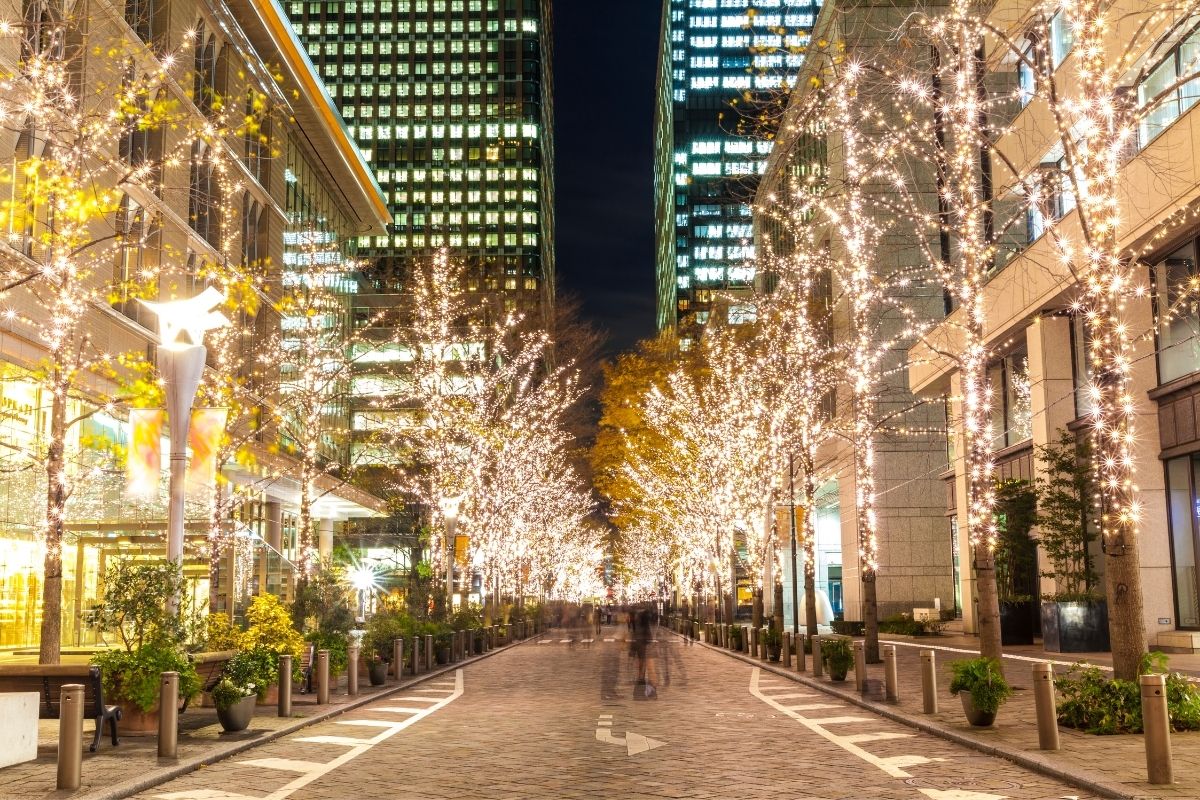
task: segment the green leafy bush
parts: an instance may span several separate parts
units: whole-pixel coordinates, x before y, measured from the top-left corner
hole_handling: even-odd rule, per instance
[[[209,614],[206,623],[205,647],[210,651],[219,652],[240,649],[243,631],[231,621],[228,615],[221,612]]]
[[[91,663],[101,668],[105,695],[128,701],[145,713],[152,711],[159,703],[161,673],[170,671],[179,672],[179,694],[181,699],[194,697],[201,690],[200,680],[193,665],[177,645],[166,641],[149,641],[134,651],[113,649],[100,652],[92,657]]]
[[[232,680],[235,684],[248,690],[260,698],[264,697],[269,687],[278,682],[279,655],[270,649],[265,647],[257,647],[239,652],[225,666],[223,677]]]
[[[940,620],[924,620],[920,621],[912,619],[908,614],[900,613],[882,619],[879,623],[879,632],[896,635],[915,636],[939,635],[945,629],[945,623]]]
[[[1058,698],[1057,711],[1060,724],[1094,734],[1107,735],[1143,732],[1140,690],[1138,682],[1111,678],[1097,667],[1077,663],[1065,674],[1056,679]],[[1200,731],[1200,690],[1183,675],[1168,672],[1167,657],[1161,653],[1147,653],[1143,657],[1139,670],[1140,674],[1166,674],[1168,711],[1173,731]]]
[[[822,637],[820,643],[822,660],[831,674],[844,675],[855,662],[850,640],[846,638],[834,637]]]
[[[221,679],[211,692],[214,705],[219,709],[227,709],[244,699],[255,695],[254,691],[249,688],[236,683],[227,677]]]
[[[329,651],[329,667],[331,676],[339,674],[344,671],[348,663],[348,645],[347,638],[344,634],[337,632],[326,632],[318,630],[305,635],[304,640],[314,645],[317,650],[325,649]]]
[[[414,623],[404,612],[389,611],[376,614],[368,621],[362,643],[365,652],[369,655],[375,655],[382,661],[391,662],[394,651],[394,640],[398,638],[408,639],[414,635]]]
[[[862,636],[865,632],[865,624],[861,621],[847,621],[843,619],[836,619],[831,622],[831,626],[834,632],[838,634],[850,636]],[[881,622],[881,631],[883,630]]]
[[[1012,689],[1003,677],[1000,662],[993,658],[981,657],[975,659],[963,660],[952,662],[953,678],[949,687],[951,694],[956,695],[963,691],[969,692],[972,703],[977,710],[994,714],[1012,694]]]

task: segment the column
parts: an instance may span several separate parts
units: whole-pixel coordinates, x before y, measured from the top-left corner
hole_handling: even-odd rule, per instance
[[[268,545],[278,551],[282,552],[282,505],[277,501],[266,501],[265,506],[265,540]]]
[[[330,519],[320,519],[318,522],[318,547],[319,555],[322,560],[329,559],[332,555],[334,530],[334,520]]]

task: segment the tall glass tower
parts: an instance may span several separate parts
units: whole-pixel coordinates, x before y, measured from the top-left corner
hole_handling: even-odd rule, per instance
[[[740,106],[754,108],[785,89],[789,76],[798,70],[821,0],[665,0],[660,50],[656,126],[656,223],[657,321],[660,329],[675,326],[689,317],[703,324],[713,309],[714,292],[749,290],[754,281],[751,201],[773,145],[763,130],[742,131]],[[754,312],[735,303],[727,309],[730,323],[738,323]]]
[[[376,293],[396,292],[410,263],[445,247],[467,259],[472,269],[470,290],[503,299],[504,306],[545,315],[553,302],[554,270],[552,52],[552,0],[288,0],[285,9],[388,199],[396,223],[389,235],[362,238],[358,254],[372,265],[366,274]]]

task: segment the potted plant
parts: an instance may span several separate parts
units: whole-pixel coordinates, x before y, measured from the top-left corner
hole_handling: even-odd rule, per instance
[[[783,641],[783,633],[772,624],[762,631],[763,642],[767,648],[769,661],[779,661],[781,656]]]
[[[998,533],[995,554],[996,576],[999,598],[1002,645],[1032,645],[1038,626],[1039,610],[1035,598],[1038,592],[1037,545],[1030,534],[1037,517],[1037,494],[1035,486],[1028,481],[1019,479],[997,480],[995,487],[995,514]]]
[[[1051,652],[1102,652],[1110,649],[1107,604],[1100,590],[1093,549],[1098,534],[1089,515],[1092,490],[1090,447],[1084,442],[1078,442],[1070,432],[1061,431],[1057,442],[1037,448],[1038,459],[1044,466],[1040,479],[1037,523],[1040,541],[1052,568],[1042,575],[1054,579],[1057,592],[1042,596],[1041,623],[1044,649]]]
[[[850,638],[838,637],[821,637],[820,644],[822,658],[832,681],[844,681],[848,672],[854,661]]]
[[[367,623],[362,643],[371,685],[376,686],[385,684],[389,665],[394,656],[394,643],[396,639],[407,639],[412,635],[413,629],[411,620],[402,611],[387,609],[374,614]]]
[[[212,695],[219,722],[227,733],[245,730],[249,725],[253,716],[256,702],[263,698],[269,688],[277,682],[278,656],[273,650],[261,646],[236,653],[225,666],[221,679],[213,690]]]
[[[262,649],[273,653],[277,663],[279,655],[288,654],[292,656],[294,678],[299,678],[301,657],[304,647],[304,639],[293,625],[291,616],[283,603],[276,595],[261,594],[254,597],[246,613],[247,628],[241,637],[241,647],[245,650]],[[277,675],[267,677],[267,682],[258,693],[260,703],[272,704],[277,702]]]
[[[730,629],[730,635],[729,640],[731,648],[736,651],[741,649],[742,629],[739,625],[733,625]]]
[[[1013,692],[1002,674],[1000,663],[995,659],[987,657],[952,662],[953,677],[950,687],[951,694],[960,696],[964,711],[970,724],[979,727],[991,726],[1000,707]]]
[[[153,563],[121,559],[111,563],[106,573],[104,599],[98,610],[97,623],[102,630],[116,634],[121,645],[94,655],[90,662],[101,669],[105,692],[122,710],[122,731],[128,735],[151,735],[157,732],[161,672],[172,671],[179,673],[179,692],[181,700],[195,696],[201,687],[199,679],[183,648],[183,633],[178,617],[167,609],[167,601],[182,589],[183,578],[175,564],[168,562]]]

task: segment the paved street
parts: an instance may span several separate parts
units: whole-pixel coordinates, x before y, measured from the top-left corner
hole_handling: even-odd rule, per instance
[[[239,800],[245,798],[332,800],[353,797],[452,798],[851,798],[969,800],[1089,797],[1084,793],[1011,764],[911,730],[703,647],[687,646],[666,632],[655,647],[658,699],[634,699],[634,667],[621,629],[606,628],[594,642],[583,642],[591,633],[555,631],[538,641],[507,651],[138,795],[145,800]]]

